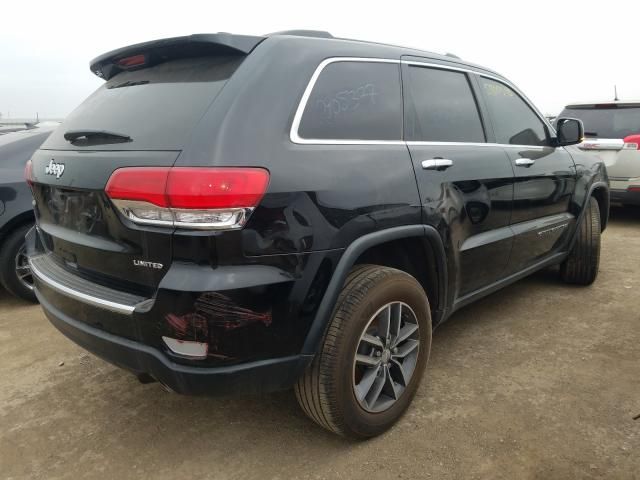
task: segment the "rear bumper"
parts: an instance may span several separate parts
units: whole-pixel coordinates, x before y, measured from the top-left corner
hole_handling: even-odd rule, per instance
[[[610,199],[611,203],[623,204],[640,206],[640,191],[633,191],[617,189],[610,189]]]
[[[57,309],[36,289],[36,294],[50,322],[62,333],[77,344],[101,358],[119,367],[130,371],[135,374],[147,374],[178,393],[189,394],[210,394],[261,393],[290,388],[312,360],[313,356],[299,355],[256,361],[229,366],[211,367],[199,367],[177,364],[157,349],[147,345],[103,331],[71,318]]]

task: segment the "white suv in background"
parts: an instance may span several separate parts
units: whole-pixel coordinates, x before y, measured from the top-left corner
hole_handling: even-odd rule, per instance
[[[622,101],[618,100],[607,102],[575,103],[566,106],[559,117],[566,117],[577,118],[583,121],[585,130],[585,141],[578,146],[583,150],[588,151],[602,158],[606,165],[610,181],[610,190],[611,202],[640,206],[640,101]]]

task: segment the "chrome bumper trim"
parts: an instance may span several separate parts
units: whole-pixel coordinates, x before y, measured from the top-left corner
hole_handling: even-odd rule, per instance
[[[103,299],[80,292],[70,288],[48,277],[39,270],[31,259],[29,259],[29,264],[33,275],[50,288],[62,294],[79,301],[96,307],[106,309],[121,314],[131,315],[136,310],[136,305],[130,305],[122,304]]]

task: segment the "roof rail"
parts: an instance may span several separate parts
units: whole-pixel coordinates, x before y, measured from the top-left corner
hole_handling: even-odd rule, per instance
[[[265,36],[273,36],[286,35],[307,37],[322,38],[335,38],[332,34],[326,31],[314,30],[306,30],[302,29],[298,30],[294,29],[295,30],[287,30],[270,33]]]

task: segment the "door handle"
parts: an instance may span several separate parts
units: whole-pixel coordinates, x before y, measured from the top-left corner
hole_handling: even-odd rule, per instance
[[[445,170],[453,165],[453,161],[448,159],[436,158],[434,159],[426,160],[422,161],[422,168],[426,170]]]
[[[518,166],[525,167],[529,167],[535,163],[535,160],[526,158],[519,158],[515,160],[515,165]]]

